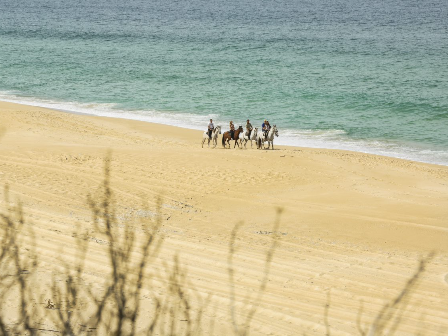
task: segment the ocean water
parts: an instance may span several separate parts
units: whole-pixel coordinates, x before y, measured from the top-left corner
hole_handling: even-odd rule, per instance
[[[226,129],[230,120],[243,125],[248,117],[256,127],[266,118],[279,129],[278,144],[312,147],[346,149],[444,165],[448,165],[448,0],[312,0],[171,0],[94,0],[0,0],[0,100],[17,102],[69,111],[150,121],[195,129],[205,129],[210,117]]]

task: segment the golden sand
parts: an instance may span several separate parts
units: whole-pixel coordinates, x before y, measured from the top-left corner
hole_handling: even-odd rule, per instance
[[[273,234],[279,237],[280,243],[275,252],[266,291],[251,326],[251,335],[323,335],[327,332],[324,319],[325,305],[329,304],[327,325],[333,335],[358,335],[356,319],[362,302],[361,326],[369,325],[383,305],[396,296],[415,271],[420,259],[432,251],[437,251],[411,298],[400,325],[398,335],[448,333],[448,167],[420,163],[392,158],[345,151],[275,146],[275,150],[240,149],[223,149],[219,140],[217,148],[201,148],[202,132],[143,122],[72,114],[40,108],[1,102],[0,107],[0,185],[8,184],[13,198],[22,200],[27,220],[34,224],[42,264],[40,277],[51,276],[55,265],[62,264],[65,255],[72,254],[75,246],[72,234],[75,224],[90,225],[90,212],[86,202],[87,193],[94,191],[102,180],[104,159],[110,150],[112,185],[118,204],[118,214],[123,221],[152,215],[142,207],[142,197],[154,208],[156,196],[163,196],[163,230],[165,241],[157,262],[169,261],[174,253],[178,253],[182,264],[186,266],[191,283],[199,293],[214,295],[205,320],[214,320],[215,335],[230,335],[228,256],[230,232],[238,221],[245,223],[238,233],[235,266],[236,308],[242,307],[247,293],[255,293],[261,281],[265,254]],[[86,274],[93,282],[106,271],[105,246],[97,242],[92,227]],[[272,227],[278,206],[283,209],[280,228],[274,234]]]

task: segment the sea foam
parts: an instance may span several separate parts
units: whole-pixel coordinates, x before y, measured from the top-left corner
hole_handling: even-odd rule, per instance
[[[448,166],[448,151],[436,150],[425,148],[419,148],[418,144],[406,145],[391,141],[368,140],[351,138],[344,130],[333,129],[325,130],[297,130],[285,128],[278,124],[279,136],[273,141],[278,145],[315,148],[345,150],[398,158],[421,162]],[[211,117],[216,125],[221,125],[225,132],[227,129],[228,121],[218,114],[199,115],[188,113],[180,113],[164,111],[144,110],[126,110],[118,108],[118,104],[64,102],[20,96],[12,92],[0,92],[0,100],[7,102],[52,109],[64,112],[134,120],[161,124],[196,130],[205,130]],[[235,125],[245,125],[244,120],[236,120]],[[254,123],[254,127],[262,127]]]

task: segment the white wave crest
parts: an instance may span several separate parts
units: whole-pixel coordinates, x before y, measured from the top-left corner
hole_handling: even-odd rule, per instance
[[[280,145],[315,148],[338,149],[374,154],[448,166],[448,151],[422,148],[417,144],[412,145],[383,140],[362,140],[350,138],[344,130],[335,129],[323,130],[305,130],[283,129],[281,125],[277,124],[279,131],[279,137],[275,139],[275,143]],[[127,110],[119,109],[116,104],[92,103],[64,102],[20,96],[12,92],[0,92],[0,100],[8,102],[53,109],[66,112],[127,119],[156,123],[198,130],[205,130],[211,117],[216,125],[221,125],[225,131],[229,121],[227,117],[214,113],[202,115],[187,113],[157,111],[153,110]],[[245,124],[244,120],[233,120],[236,126]]]

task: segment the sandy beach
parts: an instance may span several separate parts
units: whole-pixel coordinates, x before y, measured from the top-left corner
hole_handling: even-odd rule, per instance
[[[235,225],[240,222],[234,258],[236,295],[233,307],[244,309],[247,294],[256,293],[263,275],[265,255],[274,234],[278,239],[265,291],[251,325],[251,335],[324,335],[329,327],[332,335],[359,335],[357,321],[362,301],[361,326],[366,327],[371,324],[383,306],[396,297],[416,270],[421,259],[433,251],[436,255],[429,263],[404,312],[396,335],[442,335],[448,332],[448,167],[345,151],[275,146],[275,150],[243,149],[222,149],[220,137],[216,148],[201,147],[202,132],[136,121],[73,114],[36,107],[0,102],[0,208],[4,202],[3,186],[8,183],[11,199],[22,201],[26,220],[33,224],[41,263],[39,278],[51,277],[75,250],[76,245],[72,233],[77,224],[89,228],[90,239],[86,265],[86,280],[95,283],[108,268],[105,258],[107,248],[96,236],[86,198],[102,183],[104,158],[111,153],[111,184],[117,203],[117,213],[123,222],[152,216],[158,196],[162,197],[163,247],[152,267],[163,269],[176,253],[187,272],[190,286],[203,296],[212,295],[209,307],[204,313],[204,325],[214,324],[213,335],[231,335],[228,259],[230,235]],[[278,231],[272,232],[278,207],[282,209]],[[147,201],[147,210],[141,203]]]

